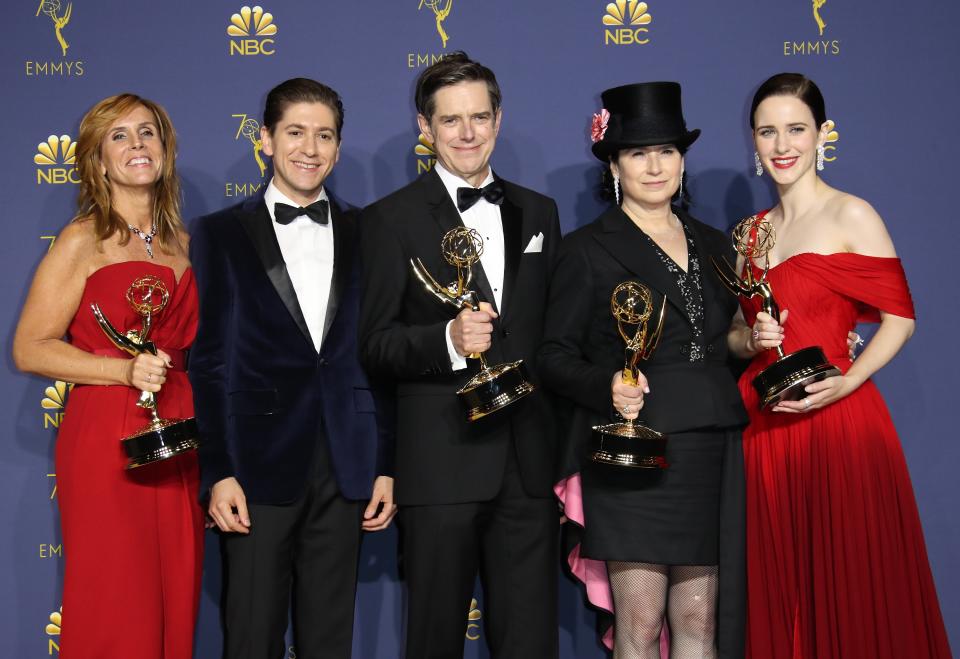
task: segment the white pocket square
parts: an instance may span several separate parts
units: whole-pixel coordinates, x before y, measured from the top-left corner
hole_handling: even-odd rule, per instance
[[[542,252],[544,237],[542,231],[532,237],[525,249],[523,253],[538,253]]]

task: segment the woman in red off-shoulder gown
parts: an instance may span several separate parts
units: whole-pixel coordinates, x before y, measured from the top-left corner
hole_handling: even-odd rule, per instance
[[[146,427],[151,414],[135,405],[141,391],[156,392],[159,416],[167,419],[193,417],[192,392],[185,372],[186,351],[194,339],[198,317],[198,296],[188,258],[188,237],[179,216],[180,189],[173,163],[176,150],[175,132],[165,111],[155,103],[128,93],[99,101],[81,121],[75,163],[81,179],[78,215],[60,234],[36,271],[14,338],[14,359],[19,369],[74,384],[56,442],[55,463],[65,562],[60,649],[62,659],[191,659],[202,567],[203,515],[198,499],[199,473],[195,451],[129,470],[121,439]],[[141,354],[133,358],[113,346],[96,321],[90,306],[96,302],[112,325],[122,332],[142,329],[143,320],[126,300],[131,283],[145,275],[161,279],[170,295],[167,305],[154,316],[149,338],[158,347],[158,355]]]
[[[922,529],[904,456],[890,414],[870,377],[897,353],[913,331],[915,314],[904,272],[881,219],[866,202],[832,188],[818,177],[813,167],[825,137],[823,101],[815,85],[798,74],[779,74],[760,87],[750,113],[759,162],[773,178],[781,197],[778,206],[759,215],[773,226],[776,237],[767,278],[783,313],[780,322],[760,310],[760,299],[744,300],[731,332],[731,346],[755,357],[739,383],[751,421],[743,437],[746,476],[748,607],[747,656],[753,659],[928,659],[951,657],[925,548]],[[786,354],[810,346],[821,346],[827,357],[843,374],[806,386],[806,397],[762,410],[751,380],[778,356],[771,348],[781,343]],[[855,362],[848,358],[844,336],[859,322],[880,322],[880,328]],[[741,266],[762,275],[763,258]]]

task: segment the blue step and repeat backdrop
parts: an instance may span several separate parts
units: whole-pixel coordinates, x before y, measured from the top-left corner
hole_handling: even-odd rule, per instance
[[[342,154],[330,186],[352,204],[368,204],[431,168],[433,151],[416,129],[412,82],[423,67],[452,49],[463,49],[497,72],[504,94],[504,122],[492,164],[501,175],[556,198],[565,231],[587,223],[603,209],[593,194],[599,170],[588,150],[587,127],[603,89],[623,83],[664,79],[682,82],[688,124],[704,132],[686,159],[697,216],[720,228],[772,202],[769,180],[755,178],[746,112],[754,88],[769,75],[784,70],[805,72],[822,86],[832,127],[823,176],[833,185],[868,199],[886,220],[909,275],[920,320],[915,337],[877,378],[897,423],[911,471],[942,606],[954,647],[960,647],[960,529],[956,515],[958,449],[956,423],[958,305],[956,184],[957,126],[960,9],[956,3],[835,0],[627,1],[390,0],[386,1],[264,0],[262,6],[243,5],[241,0],[182,1],[9,0],[3,4],[1,115],[7,147],[0,168],[3,189],[0,306],[4,334],[0,411],[0,657],[35,659],[59,655],[60,599],[65,548],[60,540],[53,447],[71,384],[20,375],[12,366],[9,343],[34,268],[74,211],[77,178],[72,162],[79,118],[97,99],[130,90],[166,106],[180,135],[179,170],[185,186],[184,216],[189,219],[236,202],[262,188],[271,174],[256,139],[265,91],[290,76],[313,76],[340,91],[346,107]],[[393,530],[366,538],[360,576],[354,655],[365,659],[399,657],[404,609],[395,563],[396,534]],[[566,658],[602,657],[577,588],[561,575],[561,654]],[[219,550],[210,533],[195,653],[201,659],[219,657]],[[483,601],[464,619],[467,657],[485,657]]]

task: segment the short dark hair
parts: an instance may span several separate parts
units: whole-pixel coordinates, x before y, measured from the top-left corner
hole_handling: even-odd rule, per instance
[[[822,93],[815,83],[804,75],[797,73],[780,73],[771,77],[762,83],[754,95],[750,110],[749,122],[751,129],[755,128],[755,113],[760,103],[772,96],[792,96],[797,98],[809,107],[812,113],[818,130],[827,121],[825,109],[825,103]]]
[[[310,103],[321,103],[327,106],[335,116],[337,139],[341,140],[344,111],[340,95],[330,87],[314,80],[306,78],[294,78],[285,81],[271,89],[266,98],[263,117],[263,125],[273,134],[274,128],[290,105],[303,102]]]
[[[502,97],[495,75],[490,69],[470,59],[464,51],[454,51],[440,59],[422,71],[417,80],[415,96],[415,102],[418,113],[430,121],[435,110],[435,93],[442,88],[464,82],[478,81],[486,83],[494,114],[500,109]]]

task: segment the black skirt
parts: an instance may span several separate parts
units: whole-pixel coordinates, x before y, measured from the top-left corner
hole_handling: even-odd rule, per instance
[[[665,455],[670,467],[664,470],[629,469],[595,464],[586,459],[582,473],[585,531],[581,555],[595,560],[633,562],[672,565],[718,565],[724,456],[728,441],[739,436],[739,432],[711,430],[670,434]]]

